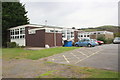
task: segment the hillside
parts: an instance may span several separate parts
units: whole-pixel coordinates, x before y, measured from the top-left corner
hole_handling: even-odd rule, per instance
[[[88,31],[86,32],[95,31],[107,31],[114,32],[115,37],[116,36],[120,36],[120,26],[111,26],[107,25],[109,26],[102,26],[94,28],[83,28],[78,30]]]

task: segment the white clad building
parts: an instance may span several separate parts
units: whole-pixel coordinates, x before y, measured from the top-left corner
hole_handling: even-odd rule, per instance
[[[99,35],[105,35],[105,37],[113,36],[111,38],[114,36],[113,32],[105,31],[94,31],[92,32],[82,32],[78,33],[78,38],[81,39],[90,39],[93,34],[97,39],[98,34]]]

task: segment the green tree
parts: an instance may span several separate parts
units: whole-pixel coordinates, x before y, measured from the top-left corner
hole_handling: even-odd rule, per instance
[[[9,28],[14,27],[21,25],[29,24],[29,18],[28,20],[26,13],[27,15],[27,11],[25,9],[25,5],[21,4],[23,3],[17,2],[3,2],[2,5],[2,46],[4,46],[5,47],[7,43],[8,39],[9,41],[8,36],[9,36],[8,33],[9,35],[8,30]]]
[[[120,32],[117,32],[115,33],[114,34],[115,37],[120,37]]]

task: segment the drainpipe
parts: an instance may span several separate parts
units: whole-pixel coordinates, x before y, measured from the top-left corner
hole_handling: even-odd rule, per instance
[[[56,36],[55,27],[54,30],[54,45],[56,48]]]

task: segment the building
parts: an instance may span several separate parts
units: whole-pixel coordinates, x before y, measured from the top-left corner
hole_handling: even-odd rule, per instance
[[[89,39],[90,39],[90,34],[92,33],[88,32],[79,32],[78,34],[78,38],[81,39],[86,39],[84,38]]]
[[[10,42],[15,42],[20,46],[36,47],[45,47],[47,45],[51,47],[60,46],[62,46],[64,41],[67,40],[72,40],[74,42],[78,41],[78,30],[69,28],[58,27],[52,26],[39,25],[31,24],[27,24],[29,25],[25,25],[14,27],[9,29],[10,33]]]
[[[82,32],[78,33],[78,38],[80,39],[84,38],[91,39],[97,39],[99,37],[105,37],[106,39],[110,38],[108,39],[113,39],[114,37],[114,36],[113,32],[105,31],[95,31],[91,32]]]

